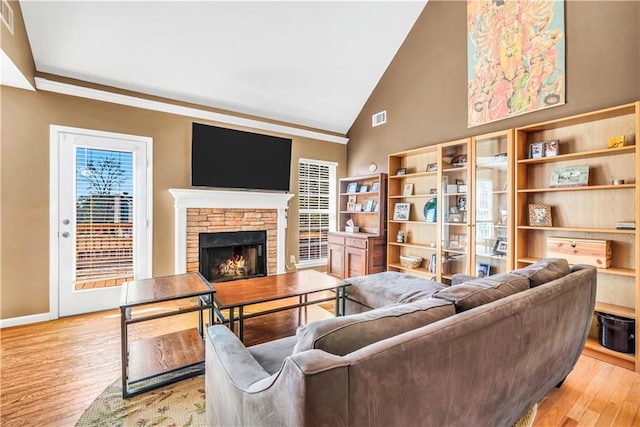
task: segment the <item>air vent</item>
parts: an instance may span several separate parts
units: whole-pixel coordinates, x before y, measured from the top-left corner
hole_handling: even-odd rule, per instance
[[[383,124],[386,123],[387,115],[386,110],[372,115],[372,127],[378,126]]]
[[[7,0],[2,0],[0,7],[0,17],[11,33],[12,35],[14,32],[14,14]]]

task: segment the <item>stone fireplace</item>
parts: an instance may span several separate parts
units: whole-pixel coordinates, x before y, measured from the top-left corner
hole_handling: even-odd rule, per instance
[[[264,232],[266,239],[266,254],[265,261],[266,275],[285,273],[285,263],[286,213],[289,201],[294,194],[261,192],[202,189],[169,189],[175,200],[175,274],[196,271],[200,271],[200,235],[210,233],[251,232]],[[248,256],[253,257],[253,252]]]

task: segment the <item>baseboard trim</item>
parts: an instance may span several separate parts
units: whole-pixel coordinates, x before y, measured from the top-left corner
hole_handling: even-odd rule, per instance
[[[10,327],[19,326],[51,320],[49,313],[40,313],[42,314],[37,314],[5,319],[0,319],[0,329]]]

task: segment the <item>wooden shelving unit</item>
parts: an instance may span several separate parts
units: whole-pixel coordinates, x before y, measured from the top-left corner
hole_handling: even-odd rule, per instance
[[[388,156],[389,183],[388,192],[388,219],[387,270],[404,272],[427,278],[440,278],[440,259],[439,255],[440,245],[438,218],[425,218],[425,207],[428,202],[435,202],[439,206],[440,197],[439,188],[438,155],[437,146],[431,146],[422,148],[395,153]],[[416,268],[410,268],[401,264],[400,256],[418,256],[422,258],[422,264]],[[396,204],[409,203],[408,219],[394,219]],[[398,241],[399,231],[404,235],[404,240]]]
[[[640,280],[638,275],[640,238],[636,230],[623,230],[615,228],[618,221],[638,221],[639,209],[638,167],[639,163],[637,136],[640,131],[640,102],[620,106],[537,124],[516,129],[516,175],[515,210],[516,214],[515,245],[516,267],[523,267],[546,256],[546,238],[557,237],[609,240],[612,246],[612,267],[598,269],[598,287],[596,311],[637,320],[637,309],[640,305]],[[635,354],[617,352],[600,345],[595,319],[585,350],[585,354],[640,372],[640,365],[637,358],[640,345],[636,338]],[[549,188],[552,169],[584,165],[589,167],[588,186]],[[552,227],[542,227],[529,225],[528,204],[545,204],[551,206]],[[530,143],[559,140],[559,153],[554,156],[531,159],[529,155]],[[608,139],[621,135],[626,136],[626,146],[607,149]],[[624,180],[625,184],[613,185],[612,180]],[[635,337],[639,334],[636,321]]]
[[[384,271],[386,259],[387,195],[387,173],[382,173],[368,175],[348,177],[339,180],[338,210],[338,218],[337,231],[328,234],[328,262],[327,273],[341,279]],[[357,232],[347,231],[347,223],[349,219],[359,228]]]

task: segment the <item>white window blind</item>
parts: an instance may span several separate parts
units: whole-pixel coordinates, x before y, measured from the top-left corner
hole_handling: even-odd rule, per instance
[[[328,232],[335,230],[336,206],[336,163],[305,159],[299,159],[299,186],[298,190],[299,204],[299,250],[298,259],[300,264],[319,264],[327,260],[327,246]]]
[[[134,205],[133,182],[133,153],[76,147],[76,237],[75,241],[76,247],[76,286],[83,283],[133,278],[134,257],[133,244],[133,213]]]

